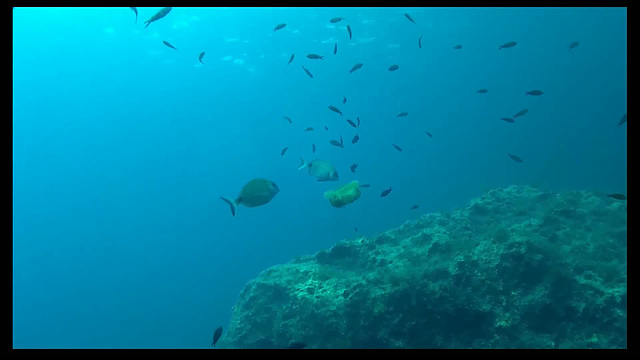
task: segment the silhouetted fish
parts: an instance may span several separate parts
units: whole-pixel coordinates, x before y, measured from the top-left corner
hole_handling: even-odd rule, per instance
[[[305,132],[313,131],[315,129],[312,127],[307,127],[305,130]]]
[[[221,325],[220,327],[216,328],[214,332],[213,337],[212,345],[215,347],[216,344],[221,336],[223,329]]]
[[[328,106],[328,107],[330,110],[339,114],[342,116],[343,116],[342,112],[336,107],[332,105]]]
[[[390,66],[388,70],[391,71],[395,71],[399,69],[399,65],[395,64],[394,64]]]
[[[294,59],[294,54],[292,54],[288,62],[288,66]]]
[[[462,49],[462,45],[460,44],[456,45],[452,48],[457,50]]]
[[[302,349],[306,347],[307,346],[306,343],[295,341],[297,342],[292,342],[288,347],[287,345],[287,349]]]
[[[173,46],[173,45],[166,41],[161,41],[168,47],[176,50],[178,49]]]
[[[432,138],[433,137],[431,133],[426,131],[425,132],[428,136]]]
[[[357,63],[359,64],[355,64],[349,71],[349,73],[352,73],[357,70],[361,68],[362,68],[363,64],[361,63]]]
[[[281,156],[283,156],[286,152],[288,149],[288,147],[286,147],[282,149],[281,152]]]
[[[508,156],[513,160],[518,163],[523,163],[522,157],[521,159],[519,156],[512,154],[508,153]]]
[[[613,198],[613,199],[622,200],[627,200],[627,196],[623,194],[613,193],[615,194],[609,194],[606,196]]]
[[[514,119],[510,118],[503,117],[503,118],[500,119],[502,120],[510,123],[514,123],[515,122]]]
[[[389,188],[381,192],[380,196],[382,197],[386,197],[392,190],[392,187]]]
[[[407,19],[411,22],[415,24],[416,24],[415,22],[409,14],[406,13],[404,14]]]
[[[352,38],[352,33],[351,29],[349,25],[346,26],[350,41]]]
[[[396,115],[397,118],[404,117],[408,116],[408,112],[401,112]]]
[[[315,153],[316,151],[316,145],[314,144],[312,144],[312,152]]]
[[[309,54],[308,53],[307,58],[312,59],[319,59],[323,60],[324,58],[324,57],[317,54],[315,54],[311,53],[313,54]]]
[[[499,49],[507,48],[510,48],[516,46],[517,44],[518,43],[514,41],[510,41],[508,42],[498,46]]]
[[[526,91],[525,94],[526,95],[538,96],[543,95],[543,92],[540,90],[532,90],[530,91]]]
[[[330,144],[335,146],[337,147],[344,148],[343,141],[343,139],[341,135],[340,136],[340,142],[339,142],[336,140],[332,140],[331,139]]]
[[[476,92],[479,93],[483,94],[488,92],[488,90],[484,88],[482,89],[480,89]]]
[[[334,43],[334,47],[333,54],[336,55],[337,53],[337,43]]]
[[[352,120],[348,119],[346,120],[352,127],[356,128],[357,126]]]
[[[276,26],[273,31],[274,31],[274,32],[283,28],[287,26],[286,25],[285,23],[283,23],[276,25]]]
[[[401,147],[395,144],[392,144],[395,149],[400,152],[401,152],[403,151]]]
[[[573,49],[579,46],[579,42],[575,41],[573,42],[571,42],[568,47],[569,50]]]
[[[145,28],[149,26],[149,24],[158,20],[166,16],[172,9],[172,7],[165,7],[160,10],[148,20],[145,23]]]
[[[344,19],[345,18],[339,17],[335,17],[331,19],[330,22],[331,23],[337,23]]]
[[[310,78],[313,78],[313,76],[311,72],[302,65],[302,68],[305,72]]]
[[[422,48],[421,39],[422,41],[423,35],[421,35],[418,40],[418,47],[421,48]]]
[[[409,209],[413,210],[418,208],[419,206],[420,205],[416,204],[410,207],[412,208]]]
[[[201,52],[198,57],[199,62],[203,64],[204,64],[202,60],[205,54],[205,52]]]
[[[347,100],[347,98],[343,96],[343,100],[342,103],[345,104],[346,104]]]
[[[135,7],[130,7],[130,8],[135,14],[135,24],[137,24],[138,15],[137,8]]]
[[[625,113],[620,120],[618,124],[618,126],[622,126],[620,125],[627,123],[627,113]]]
[[[528,109],[523,109],[519,111],[513,116],[513,119],[518,118],[516,117],[522,116],[528,113]]]
[[[355,173],[355,171],[358,166],[358,165],[359,164],[355,163],[351,165],[350,168],[351,172],[354,173]]]
[[[352,142],[351,140],[352,144],[353,144],[357,143],[359,140],[359,135],[357,134],[352,138]]]
[[[293,123],[291,118],[290,118],[287,116],[283,116],[284,120],[285,119],[291,124]]]

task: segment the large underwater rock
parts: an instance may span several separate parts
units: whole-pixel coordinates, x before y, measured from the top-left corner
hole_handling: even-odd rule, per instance
[[[287,264],[275,266],[263,272],[243,289],[235,306],[229,328],[220,343],[221,348],[284,348],[294,341],[305,342],[308,348],[627,348],[627,219],[626,202],[587,192],[549,193],[528,187],[512,186],[505,189],[492,190],[461,209],[448,213],[427,214],[398,228],[370,238],[363,237],[339,242],[329,250],[298,258]]]

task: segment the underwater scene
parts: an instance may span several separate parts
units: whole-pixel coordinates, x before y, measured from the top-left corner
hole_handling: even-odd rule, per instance
[[[13,349],[627,349],[627,9],[623,7],[558,8],[554,7],[207,7],[14,7],[13,12],[13,93],[12,158],[13,186],[12,299]]]

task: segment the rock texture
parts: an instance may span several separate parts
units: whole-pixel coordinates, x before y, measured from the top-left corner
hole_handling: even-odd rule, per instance
[[[427,214],[400,227],[369,238],[363,237],[339,242],[329,250],[298,258],[287,264],[275,266],[263,272],[243,289],[235,306],[229,328],[219,344],[227,348],[283,348],[295,341],[303,342],[310,348],[627,348],[627,219],[626,202],[587,192],[550,193],[527,187],[513,186],[508,188],[493,190],[472,201],[465,207],[447,214]]]

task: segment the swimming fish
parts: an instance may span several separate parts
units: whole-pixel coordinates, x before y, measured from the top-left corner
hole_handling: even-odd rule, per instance
[[[357,143],[359,140],[359,135],[357,134],[355,134],[351,141],[353,145],[354,144]]]
[[[408,116],[408,112],[401,112],[396,115],[397,118],[404,117]]]
[[[516,155],[508,153],[508,156],[513,160],[518,163],[523,163],[523,162],[522,158]]]
[[[395,144],[392,144],[395,149],[400,152],[401,152],[403,151],[401,147]]]
[[[517,45],[517,42],[513,41],[510,41],[501,45],[499,45],[498,49],[509,48],[513,47]]]
[[[568,45],[568,49],[570,50],[575,48],[579,46],[579,42],[575,41],[573,42],[572,42]]]
[[[345,104],[346,104],[347,100],[347,98],[343,96],[343,100],[342,103]]]
[[[319,59],[323,60],[324,58],[324,57],[317,54],[309,54],[308,53],[307,58],[312,59]]]
[[[340,142],[339,142],[336,140],[332,140],[331,139],[330,144],[335,146],[337,147],[344,148],[343,141],[343,139],[341,135],[340,136]]]
[[[212,346],[216,347],[215,346],[217,342],[221,336],[223,329],[221,325],[220,327],[216,328],[214,332],[213,337]]]
[[[627,113],[625,113],[620,120],[618,124],[618,126],[622,126],[620,125],[627,123]]]
[[[343,17],[335,17],[331,19],[330,22],[331,23],[337,23],[344,19]]]
[[[433,137],[431,133],[426,131],[425,132],[428,136],[432,138]]]
[[[287,116],[283,116],[284,120],[285,119],[291,124],[293,123],[291,118],[290,118]]]
[[[137,24],[138,15],[137,8],[135,7],[130,7],[130,8],[135,14],[135,24]]]
[[[351,165],[350,168],[351,172],[355,173],[355,171],[358,166],[358,165],[359,164],[355,163]]]
[[[524,114],[528,113],[528,109],[523,109],[519,111],[513,116],[514,121],[517,117],[521,116],[526,115]]]
[[[391,71],[395,71],[399,69],[399,65],[395,64],[394,64],[390,66],[388,70]]]
[[[294,54],[292,54],[288,62],[288,66],[294,59]]]
[[[148,20],[144,22],[146,23],[145,28],[149,26],[149,24],[158,20],[166,16],[172,9],[172,7],[165,7],[160,10]]]
[[[283,23],[276,25],[276,26],[273,31],[274,31],[274,32],[283,28],[287,26],[286,25],[285,23]]]
[[[352,33],[351,29],[349,25],[348,24],[346,28],[349,36],[350,41],[352,38]]]
[[[407,19],[411,22],[415,24],[416,24],[415,22],[409,14],[406,13],[404,14]]]
[[[337,43],[334,43],[334,47],[333,54],[336,55],[337,53]]]
[[[316,145],[314,144],[312,144],[312,152],[315,153],[316,151]]]
[[[305,132],[313,131],[315,129],[312,127],[307,127],[305,130]]]
[[[510,118],[503,117],[503,118],[500,119],[502,120],[510,123],[514,123],[515,122],[514,119]]]
[[[392,187],[389,188],[381,192],[380,196],[382,197],[386,197],[392,190]]]
[[[420,206],[418,204],[415,204],[409,208],[412,210],[416,209]]]
[[[361,63],[357,63],[359,64],[355,64],[349,71],[350,74],[359,69],[362,68],[363,64]]]
[[[479,93],[483,94],[488,92],[488,90],[484,88],[482,89],[480,89],[476,92]]]
[[[300,170],[306,168],[308,169],[308,174],[312,176],[316,177],[317,181],[323,182],[324,181],[335,181],[339,180],[339,176],[337,171],[334,166],[329,163],[328,161],[316,159],[306,164],[304,160],[301,156],[301,164],[298,169]]]
[[[203,56],[204,58],[205,52],[201,52],[198,57],[199,62],[203,64],[205,64],[202,61]]]
[[[336,107],[332,105],[328,106],[328,108],[332,111],[341,115],[342,116],[343,116],[342,112]]]
[[[422,48],[421,39],[422,41],[423,35],[421,35],[418,40],[418,47],[421,48]]]
[[[357,118],[357,127],[361,126],[360,125],[360,120],[358,116]]]
[[[456,45],[452,48],[457,50],[462,49],[462,45],[460,44]]]
[[[346,120],[352,127],[356,128],[357,126],[352,120],[348,119]]]
[[[543,95],[543,92],[540,90],[530,90],[532,91],[527,91],[525,92],[525,96],[527,95],[538,96]]]
[[[279,191],[278,186],[272,181],[262,178],[257,178],[246,183],[235,200],[231,200],[227,198],[220,196],[223,201],[230,205],[232,216],[235,216],[237,205],[243,205],[247,207],[257,207],[269,203]]]
[[[311,72],[302,65],[302,68],[310,78],[313,78],[313,76]]]
[[[173,45],[166,41],[161,41],[168,47],[176,50],[178,49],[173,46]]]
[[[324,193],[325,199],[329,200],[330,204],[336,208],[340,208],[352,203],[360,197],[361,193],[358,182],[359,181],[355,180],[335,190],[329,190]]]
[[[623,194],[613,193],[615,194],[609,194],[606,196],[613,198],[613,199],[622,200],[627,200],[627,196]]]
[[[286,147],[282,149],[281,152],[281,156],[283,156],[286,152],[288,149],[288,147]]]
[[[292,342],[288,347],[287,345],[287,349],[303,349],[307,346],[306,343],[301,342],[297,341],[296,342]]]

